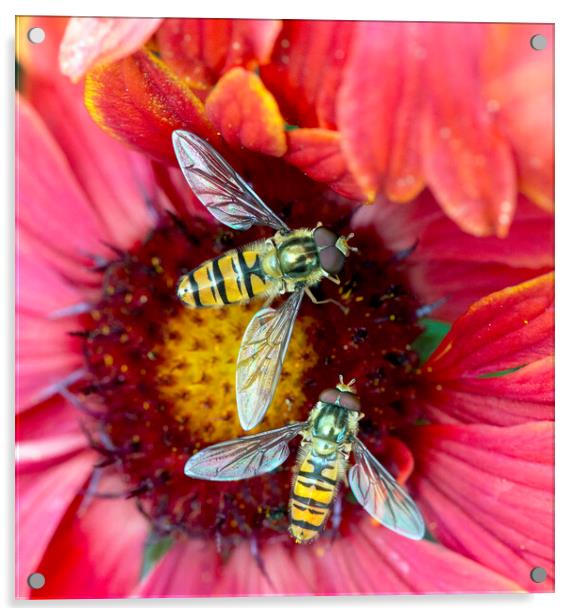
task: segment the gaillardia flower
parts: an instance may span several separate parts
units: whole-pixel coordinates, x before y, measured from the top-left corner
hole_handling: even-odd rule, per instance
[[[443,88],[431,75],[443,74],[443,61],[426,42],[432,32],[415,24],[354,24],[215,20],[74,20],[66,22],[45,18],[48,46],[40,63],[21,50],[22,77],[17,107],[17,596],[30,598],[535,591],[553,589],[553,228],[547,195],[551,151],[542,142],[529,146],[520,135],[529,129],[501,96],[501,80],[518,78],[523,63],[513,43],[526,31],[494,26],[442,31],[465,46],[460,59],[486,67],[483,84],[460,78]],[[184,476],[184,462],[203,447],[243,435],[235,409],[235,362],[243,330],[258,307],[254,303],[211,310],[189,310],[180,303],[175,292],[178,277],[206,259],[264,235],[260,229],[239,233],[218,224],[189,191],[173,162],[170,135],[176,127],[191,130],[210,141],[291,227],[313,226],[319,221],[341,233],[355,232],[355,246],[338,285],[322,284],[314,293],[346,304],[347,316],[337,306],[302,303],[274,402],[256,432],[303,420],[321,392],[342,376],[356,379],[364,413],[359,436],[410,493],[425,515],[427,539],[416,543],[375,524],[343,487],[322,537],[312,545],[295,545],[286,532],[292,465],[286,462],[276,472],[242,482],[205,482]],[[31,590],[25,581],[36,570],[46,577],[44,588]],[[374,79],[377,66],[398,88],[392,93]],[[386,128],[384,99],[402,110]],[[539,585],[529,577],[533,567],[544,567],[549,577]],[[498,107],[481,108],[483,94],[491,91]],[[539,165],[528,164],[526,146],[541,156]],[[490,53],[486,38],[500,39],[499,53]],[[527,116],[545,122],[543,109],[530,108]],[[73,84],[57,69],[57,56],[66,73],[83,83]],[[383,48],[381,27],[395,32]],[[18,36],[22,48],[27,25],[21,21]],[[135,153],[100,129],[137,148]],[[455,137],[436,139],[443,127]],[[473,155],[481,171],[472,175]],[[381,118],[371,131],[372,113]],[[492,174],[501,160],[503,175]],[[460,124],[469,113],[473,126]]]
[[[381,195],[394,202],[409,202],[428,185],[446,214],[472,235],[506,237],[514,216],[518,189],[546,211],[553,210],[553,187],[552,26],[539,26],[550,45],[538,54],[529,47],[535,26],[507,24],[446,24],[410,23],[165,19],[159,27],[155,20],[90,20],[72,19],[66,30],[60,56],[62,70],[76,80],[87,72],[86,102],[96,122],[114,135],[162,160],[173,160],[165,134],[173,128],[187,128],[212,140],[218,132],[227,144],[283,158],[343,195],[370,202]]]

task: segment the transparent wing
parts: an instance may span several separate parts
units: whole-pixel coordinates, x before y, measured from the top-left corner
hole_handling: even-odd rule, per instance
[[[187,476],[195,478],[217,481],[229,481],[250,478],[273,470],[285,461],[289,454],[288,442],[295,437],[306,424],[302,423],[296,423],[277,429],[217,444],[202,450],[193,456],[186,462],[184,471]]]
[[[236,381],[236,390],[238,414],[241,425],[245,430],[250,430],[262,420],[272,400],[278,382],[294,324],[304,293],[302,288],[292,294],[279,309],[265,308],[256,313],[247,327],[242,340],[237,362]]]
[[[217,220],[237,230],[245,230],[255,225],[265,225],[275,229],[289,231],[287,225],[271,211],[249,186],[233,169],[207,142],[190,132],[179,130],[173,132],[173,148],[182,171],[189,185],[199,200]]]
[[[425,526],[421,513],[412,499],[401,487],[392,476],[370,452],[360,440],[356,438],[353,445],[353,451],[356,464],[350,468],[348,475],[350,486],[357,500],[366,510],[370,515],[383,525],[406,537],[413,539],[422,539],[425,532]]]

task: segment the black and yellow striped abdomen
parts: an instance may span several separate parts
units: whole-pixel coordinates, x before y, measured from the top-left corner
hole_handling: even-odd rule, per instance
[[[310,450],[301,461],[295,476],[289,508],[290,521],[289,532],[298,543],[307,543],[316,539],[326,523],[341,477],[337,456],[323,457]]]
[[[249,301],[253,297],[268,293],[274,284],[263,271],[260,253],[257,246],[248,246],[243,248],[233,249],[214,259],[206,261],[187,274],[180,280],[178,288],[178,296],[186,304],[192,307],[207,307],[241,303]]]

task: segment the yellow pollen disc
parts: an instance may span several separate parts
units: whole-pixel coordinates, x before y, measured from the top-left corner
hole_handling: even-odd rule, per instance
[[[168,407],[175,418],[187,426],[196,442],[200,440],[207,444],[228,440],[247,434],[240,426],[237,415],[235,390],[237,357],[241,340],[247,325],[259,307],[254,303],[246,306],[231,306],[221,309],[196,310],[183,308],[169,321],[163,325],[162,334],[163,341],[153,349],[152,355],[159,359],[156,369],[156,384],[160,397],[168,402]],[[279,427],[306,416],[309,409],[305,408],[306,400],[301,388],[304,374],[317,363],[318,356],[308,341],[307,332],[314,320],[301,315],[296,321],[277,390],[272,403],[262,423],[249,433],[255,433]]]

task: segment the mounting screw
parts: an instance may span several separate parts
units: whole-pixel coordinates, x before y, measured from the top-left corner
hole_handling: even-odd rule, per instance
[[[531,37],[530,42],[531,47],[535,50],[539,51],[544,50],[547,46],[547,40],[545,36],[541,34],[536,34]]]
[[[33,27],[27,32],[27,37],[30,42],[34,44],[41,44],[45,39],[45,32],[43,28],[37,27]]]
[[[546,570],[542,567],[535,567],[530,571],[530,576],[533,582],[537,583],[541,583],[545,581],[547,576]]]
[[[46,581],[45,577],[42,573],[36,572],[28,576],[27,581],[30,588],[35,589],[40,589],[44,586]]]

